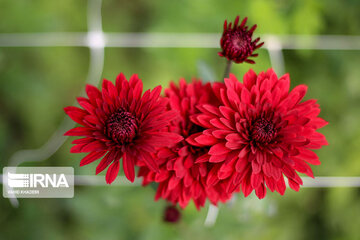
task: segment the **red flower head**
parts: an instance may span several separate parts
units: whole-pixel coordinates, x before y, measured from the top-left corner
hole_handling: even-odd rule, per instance
[[[110,184],[114,181],[118,173],[120,165],[119,160],[122,158],[124,172],[127,178],[133,182],[135,177],[134,166],[138,162],[143,162],[154,171],[158,171],[158,167],[151,155],[157,147],[170,146],[175,144],[182,139],[179,135],[163,131],[169,121],[171,121],[176,115],[175,111],[166,111],[167,98],[159,98],[161,90],[160,86],[156,87],[153,91],[148,90],[142,96],[143,86],[142,81],[134,74],[128,82],[124,75],[120,74],[117,78],[115,87],[109,80],[104,79],[102,86],[102,91],[91,85],[86,85],[87,98],[82,97],[76,98],[83,109],[71,106],[64,109],[66,113],[76,122],[82,125],[66,132],[65,135],[70,136],[83,136],[83,138],[72,141],[76,145],[71,148],[71,153],[91,152],[81,160],[80,166],[86,165],[104,156],[96,169],[96,174],[100,173],[109,165],[106,176],[106,182]]]
[[[272,191],[276,191],[283,195],[286,188],[283,175],[285,175],[291,188],[298,191],[302,181],[297,172],[304,173],[313,178],[312,171],[308,164],[320,165],[319,157],[310,149],[318,149],[328,144],[324,136],[315,130],[326,125],[326,121],[318,117],[320,109],[315,99],[301,102],[308,88],[303,84],[296,87],[289,93],[290,80],[288,74],[279,78],[271,68],[266,73],[262,72],[257,76],[255,72],[251,70],[244,76],[244,84],[240,83],[233,74],[229,79],[225,79],[226,88],[220,89],[219,94],[222,103],[220,107],[205,105],[199,108],[202,113],[193,118],[194,122],[209,129],[203,132],[203,138],[194,138],[200,143],[206,144],[208,141],[212,146],[209,151],[210,157],[209,162],[221,162],[226,168],[225,173],[219,170],[218,175],[224,175],[231,179],[226,191],[231,192],[240,186],[245,196],[249,195],[254,188],[257,196],[261,199],[266,195],[266,186]],[[201,139],[208,139],[204,143]]]
[[[255,57],[259,55],[252,53],[264,44],[263,42],[258,44],[260,38],[256,38],[253,42],[252,37],[253,33],[257,26],[258,25],[254,25],[249,31],[246,25],[247,18],[244,18],[239,26],[238,25],[239,20],[239,16],[237,16],[234,23],[233,28],[231,21],[228,25],[225,19],[224,25],[224,29],[220,43],[223,52],[218,52],[219,56],[224,57],[237,63],[247,62],[252,64],[256,63],[248,57]]]
[[[185,139],[172,147],[161,147],[155,157],[159,163],[161,171],[157,173],[147,167],[140,167],[139,175],[144,177],[143,184],[145,185],[154,181],[159,183],[157,190],[156,199],[163,198],[175,204],[179,203],[180,207],[185,208],[191,199],[192,199],[198,209],[204,205],[207,198],[214,204],[229,199],[230,195],[226,193],[226,184],[221,181],[208,187],[207,182],[208,175],[213,172],[216,164],[208,162],[210,156],[208,154],[209,147],[204,147],[195,142],[195,146],[191,144],[195,141],[193,139],[201,135],[203,128],[191,122],[190,117],[201,112],[195,107],[199,104],[211,104],[216,106],[220,103],[213,93],[210,83],[204,84],[198,80],[194,80],[188,85],[183,78],[177,88],[172,82],[171,87],[165,90],[166,95],[170,100],[168,106],[169,110],[177,110],[179,114],[177,119],[171,121],[168,127],[168,131],[181,135]],[[214,85],[224,85],[219,82]]]

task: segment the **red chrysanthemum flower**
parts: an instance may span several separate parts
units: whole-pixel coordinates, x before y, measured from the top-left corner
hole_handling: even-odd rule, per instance
[[[143,86],[142,82],[137,75],[133,75],[128,82],[122,73],[117,77],[115,87],[111,81],[104,79],[102,86],[102,91],[91,85],[86,85],[87,98],[82,97],[76,98],[83,109],[71,106],[64,109],[66,113],[76,122],[82,125],[66,132],[65,135],[70,136],[83,136],[83,138],[72,141],[76,145],[71,148],[71,153],[91,152],[81,160],[80,166],[86,165],[104,156],[96,169],[96,174],[102,172],[106,167],[110,165],[106,174],[106,183],[112,183],[118,174],[120,165],[119,160],[122,158],[124,172],[127,178],[133,182],[135,177],[134,166],[137,162],[144,162],[151,170],[158,171],[158,166],[150,154],[155,152],[157,147],[172,146],[182,139],[179,135],[162,131],[166,126],[177,114],[173,111],[166,111],[167,99],[159,97],[161,90],[160,86],[156,87],[153,91],[148,90],[142,96]]]
[[[224,165],[223,170],[218,171],[218,176],[224,175],[231,179],[226,191],[231,192],[239,186],[246,197],[255,189],[256,194],[261,200],[266,194],[266,186],[272,191],[276,191],[283,195],[286,188],[284,179],[285,175],[291,188],[298,191],[302,181],[297,172],[304,173],[310,177],[314,177],[311,169],[308,164],[320,165],[319,157],[310,149],[318,149],[328,144],[323,134],[316,132],[316,130],[326,125],[326,121],[318,117],[320,109],[315,99],[301,102],[308,88],[303,84],[296,87],[289,93],[290,80],[288,73],[279,79],[272,69],[271,69],[266,72],[262,72],[257,76],[255,72],[251,70],[244,76],[243,84],[238,81],[234,75],[230,75],[230,79],[225,79],[226,88],[220,89],[219,94],[222,103],[220,107],[205,105],[199,108],[202,113],[193,118],[194,122],[209,130],[203,131],[203,138],[194,138],[197,142],[213,146],[209,150],[210,157],[209,162],[218,162]]]
[[[172,147],[166,147],[160,148],[158,152],[154,157],[159,162],[160,168],[160,172],[156,173],[147,167],[140,167],[139,176],[144,176],[143,185],[153,182],[159,183],[156,195],[156,200],[160,198],[166,199],[174,204],[179,203],[180,207],[185,208],[191,199],[192,199],[198,209],[204,205],[207,198],[215,205],[219,201],[226,201],[231,195],[226,193],[226,186],[225,182],[219,181],[208,187],[207,180],[209,174],[215,170],[216,164],[209,163],[209,147],[200,145],[196,143],[192,145],[193,139],[199,136],[204,129],[190,121],[190,117],[201,112],[195,107],[199,104],[209,104],[217,106],[219,102],[212,91],[210,83],[204,84],[198,80],[193,80],[193,82],[188,84],[182,78],[178,87],[172,83],[169,89],[165,90],[166,95],[169,99],[168,109],[175,110],[179,113],[178,118],[170,122],[169,126],[167,127],[169,132],[176,133],[182,136],[185,140]],[[219,82],[214,85],[224,85]]]
[[[259,55],[253,53],[256,49],[260,48],[264,43],[258,43],[260,40],[260,38],[256,38],[253,42],[252,37],[253,33],[258,25],[254,25],[249,31],[246,25],[247,18],[244,18],[238,27],[239,19],[237,15],[233,27],[231,22],[228,24],[226,19],[224,23],[224,28],[222,36],[220,43],[222,50],[223,51],[218,53],[219,56],[224,57],[237,63],[247,62],[252,64],[256,63],[248,57],[255,57]]]

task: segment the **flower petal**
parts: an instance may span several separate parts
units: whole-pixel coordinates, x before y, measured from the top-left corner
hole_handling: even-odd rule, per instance
[[[129,181],[134,182],[135,176],[135,163],[134,165],[135,159],[134,161],[133,156],[127,153],[126,152],[123,156],[122,163],[123,161],[123,167],[125,175]]]
[[[210,148],[209,153],[211,155],[222,155],[231,151],[231,150],[226,147],[224,142],[221,142],[216,144]]]
[[[91,163],[97,160],[103,156],[107,151],[101,151],[97,152],[92,152],[90,153],[85,157],[81,160],[80,165],[81,166],[83,166]]]
[[[116,178],[118,174],[120,165],[119,160],[117,160],[112,163],[107,171],[106,176],[106,180],[107,184],[111,184]]]

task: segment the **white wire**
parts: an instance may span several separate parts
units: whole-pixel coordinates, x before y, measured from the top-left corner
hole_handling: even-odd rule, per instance
[[[85,175],[76,175],[74,178],[74,185],[79,186],[111,186],[107,184],[106,185],[105,177],[103,176],[99,176],[91,175],[93,176]],[[112,186],[130,186],[132,187],[141,186],[141,179],[137,178],[134,179],[136,180],[132,183],[124,176],[118,176],[115,180],[111,185]]]
[[[219,209],[218,207],[213,205],[214,204],[210,204],[208,210],[208,211],[204,224],[204,226],[209,227],[211,227],[215,225],[219,211]]]
[[[220,34],[212,33],[103,33],[101,30],[101,35],[95,37],[106,47],[133,48],[145,47],[148,48],[152,47],[161,48],[219,48],[219,44]],[[335,50],[360,50],[360,36],[332,35],[278,35],[266,34],[260,36],[262,41],[267,42],[276,40],[282,47],[282,49],[302,49]],[[0,47],[37,47],[70,46],[77,47],[82,46],[89,47],[88,37],[88,33],[51,32],[49,33],[0,33]],[[264,48],[270,48],[267,44]]]
[[[277,74],[277,75],[282,76],[285,72],[285,63],[282,51],[282,45],[281,40],[280,42],[278,38],[272,36],[268,36],[268,37],[265,43],[265,47],[266,47],[268,51],[271,64],[271,65]]]
[[[315,177],[314,179],[309,177],[302,177],[303,183],[302,188],[345,188],[354,187],[352,188],[360,187],[360,177]],[[109,186],[106,182],[104,176],[90,175],[74,175],[74,186]],[[124,176],[118,176],[115,181],[110,186],[133,186],[134,187],[141,186],[141,179],[137,178],[135,180],[133,183],[129,182]],[[4,175],[0,174],[0,183],[3,184],[3,176]]]

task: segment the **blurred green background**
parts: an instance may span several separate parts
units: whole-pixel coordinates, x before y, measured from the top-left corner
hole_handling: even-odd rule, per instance
[[[221,205],[216,225],[210,229],[203,226],[208,207],[198,212],[192,203],[184,212],[180,224],[173,225],[162,222],[163,209],[166,205],[165,201],[153,202],[154,192],[151,188],[121,186],[75,187],[75,197],[71,199],[20,199],[20,206],[14,209],[7,199],[0,198],[0,239],[225,239],[308,239],[360,239],[360,188],[303,188],[297,193],[288,188],[284,196],[269,192],[265,200],[259,200],[252,195],[246,199],[239,194],[233,204]],[[224,19],[233,20],[236,15],[249,16],[249,24],[258,24],[257,34],[360,35],[360,0],[297,0],[253,0],[241,1],[193,0],[164,1],[128,0],[104,0],[102,4],[103,31],[108,32],[146,32],[221,33]],[[63,108],[72,104],[83,88],[89,66],[89,49],[85,47],[0,47],[0,167],[7,166],[9,158],[18,150],[41,147],[58,127],[64,117]],[[316,176],[360,176],[360,104],[360,52],[348,50],[284,50],[286,72],[290,72],[293,86],[304,83],[310,87],[306,98],[317,98],[322,108],[321,116],[331,123],[320,131],[325,134],[330,144],[317,152],[323,165],[312,167]],[[106,48],[103,77],[113,81],[120,71],[127,76],[137,72],[148,88],[184,77],[188,79],[201,75],[198,71],[199,61],[206,63],[219,79],[222,75],[226,60],[217,56],[218,49],[134,48]],[[65,32],[87,32],[87,1],[9,0],[0,0],[0,33]],[[83,155],[69,153],[71,138],[50,158],[40,163],[27,163],[28,166],[74,166],[76,174],[94,175],[96,164],[78,168],[79,162]],[[258,72],[271,66],[268,53],[265,49],[261,49],[255,65],[244,64],[233,66],[232,72],[240,76],[251,67]]]

